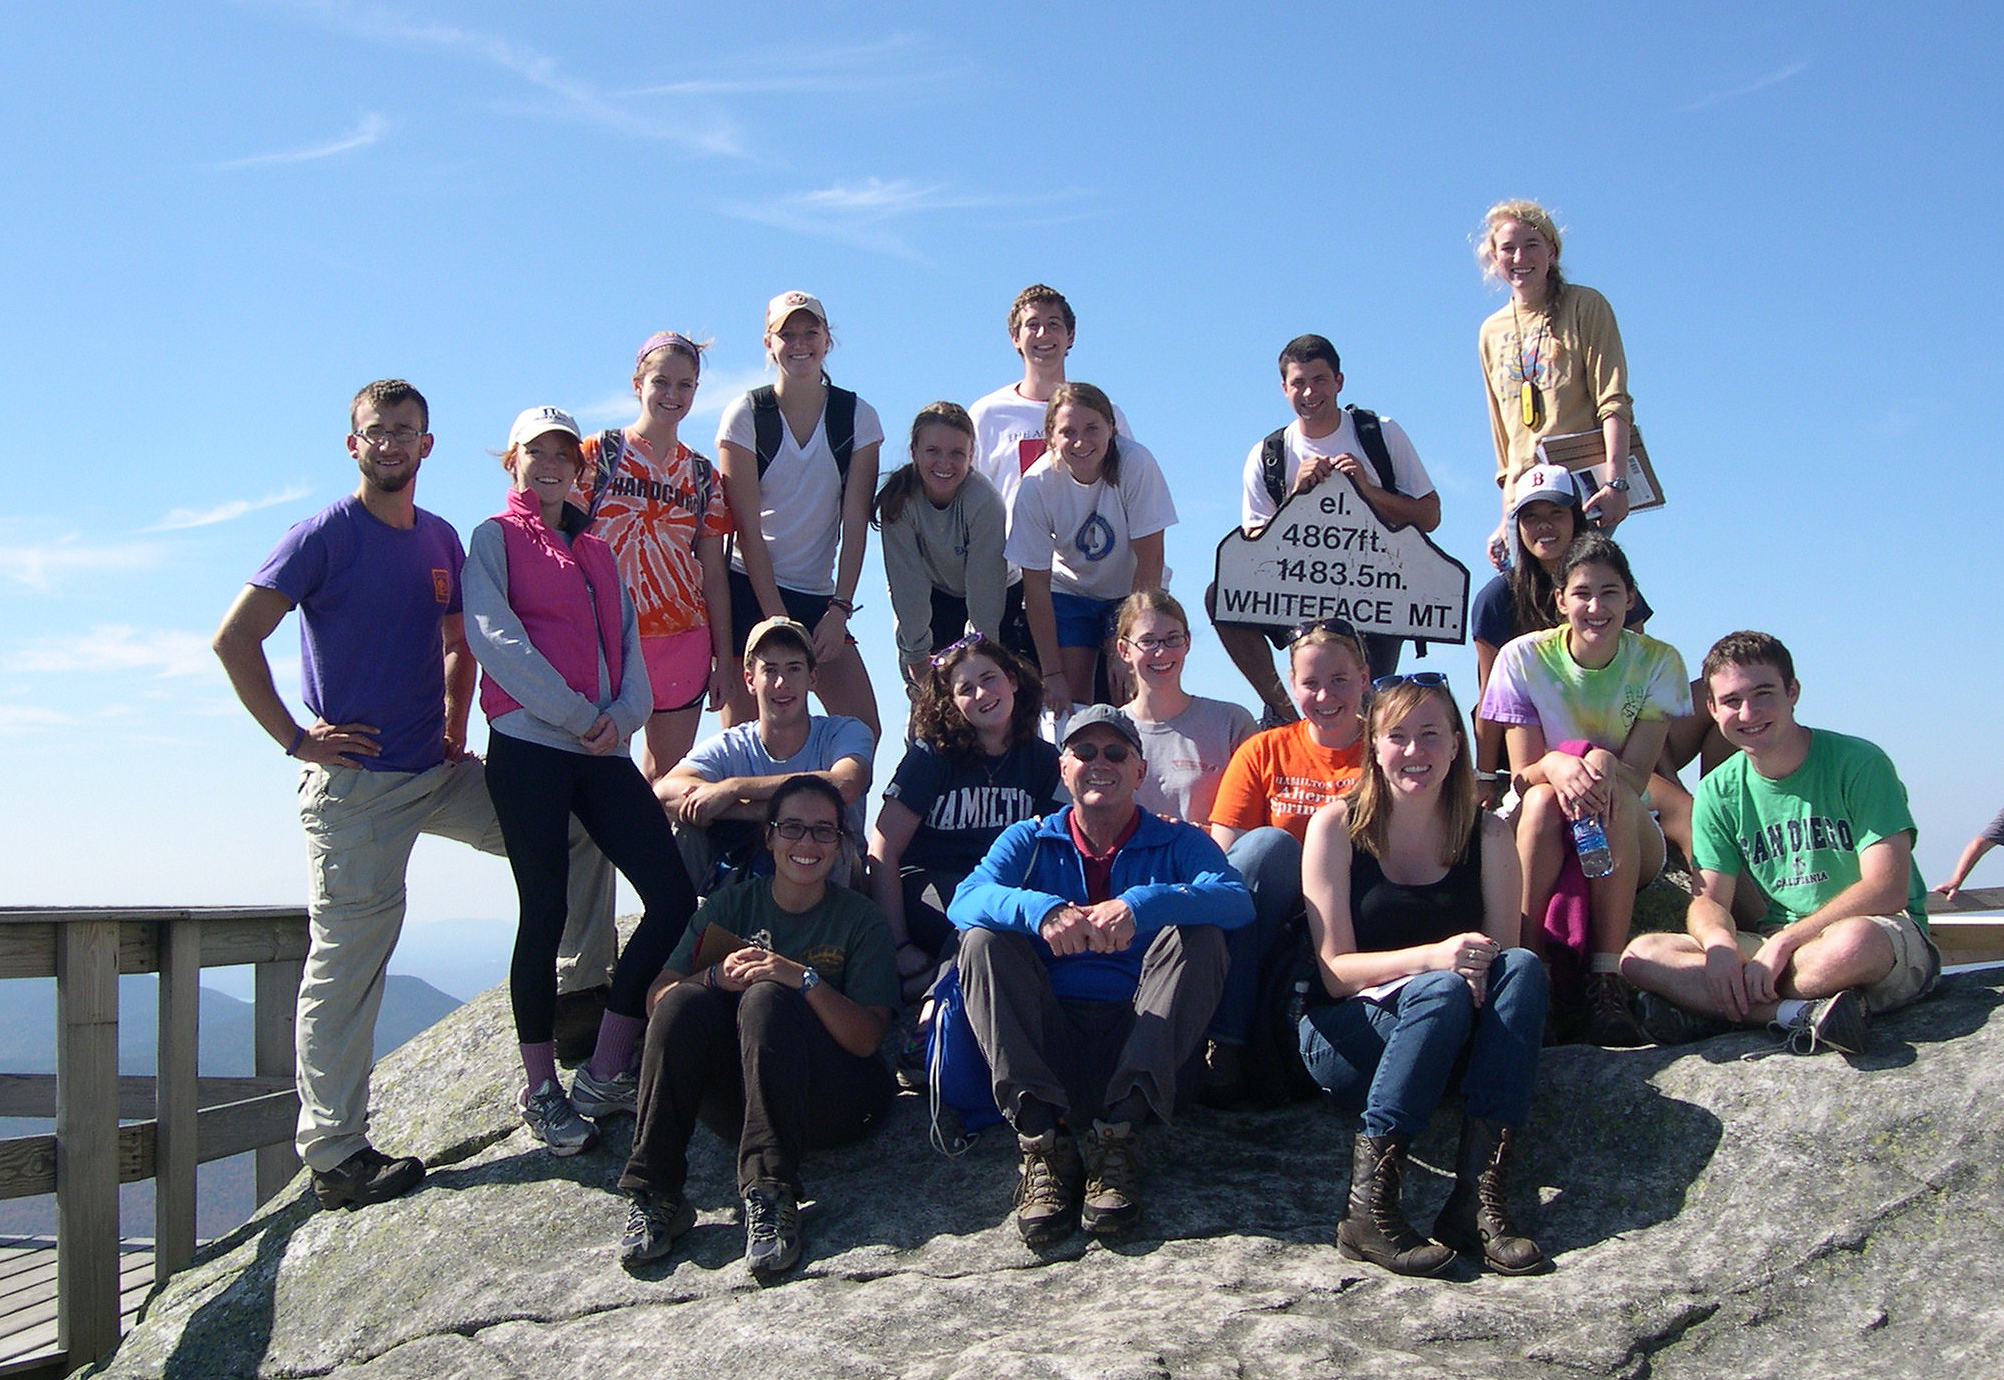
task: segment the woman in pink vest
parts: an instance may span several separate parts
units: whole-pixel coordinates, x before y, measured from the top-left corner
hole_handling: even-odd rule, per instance
[[[584,461],[573,417],[552,406],[526,410],[515,421],[502,460],[513,481],[505,510],[473,531],[464,578],[467,642],[484,672],[479,694],[490,728],[485,777],[520,896],[520,919],[511,968],[511,998],[527,1082],[516,1100],[530,1131],[557,1155],[574,1155],[594,1144],[597,1130],[585,1119],[634,1110],[637,1039],[645,1031],[645,992],[686,927],[697,901],[662,811],[628,751],[629,738],[648,721],[653,702],[634,609],[606,543],[585,532],[586,514],[566,502]],[[640,894],[644,916],[618,962],[594,1053],[565,1094],[554,1055],[555,962],[565,924],[569,834],[573,816]]]

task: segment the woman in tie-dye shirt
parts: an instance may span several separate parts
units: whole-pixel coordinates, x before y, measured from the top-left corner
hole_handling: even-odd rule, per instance
[[[1511,640],[1499,653],[1482,700],[1480,717],[1505,726],[1511,768],[1523,801],[1515,831],[1524,874],[1524,944],[1542,954],[1546,944],[1546,913],[1573,841],[1572,822],[1597,817],[1604,829],[1614,869],[1586,883],[1589,912],[1586,996],[1599,1043],[1643,1042],[1625,1014],[1628,1000],[1615,962],[1626,943],[1637,890],[1658,875],[1664,860],[1663,836],[1647,806],[1648,783],[1673,717],[1692,713],[1689,681],[1680,654],[1667,644],[1623,628],[1636,591],[1627,559],[1616,544],[1598,532],[1576,539],[1561,564],[1558,581],[1561,625]]]

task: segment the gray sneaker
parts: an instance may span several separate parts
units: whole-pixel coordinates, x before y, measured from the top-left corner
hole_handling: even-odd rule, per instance
[[[792,1194],[785,1189],[752,1187],[744,1196],[744,1213],[747,1235],[745,1262],[750,1270],[760,1274],[779,1273],[792,1268],[798,1261],[802,1248],[797,1205]]]
[[[655,1194],[642,1189],[633,1191],[625,1228],[620,1241],[620,1261],[626,1265],[642,1264],[666,1255],[677,1239],[692,1227],[696,1219],[696,1211],[686,1199]]]
[[[631,1071],[623,1071],[603,1080],[594,1077],[588,1062],[578,1069],[574,1077],[570,1095],[571,1105],[579,1115],[594,1119],[618,1115],[634,1115],[637,1103],[637,1075]]]
[[[1793,1053],[1805,1055],[1817,1053],[1826,1048],[1854,1056],[1863,1052],[1866,1038],[1867,1016],[1863,1001],[1856,989],[1846,989],[1829,997],[1811,1001],[1798,1021],[1785,1029],[1787,1048]]]
[[[598,1134],[595,1127],[578,1114],[558,1082],[546,1079],[533,1091],[524,1088],[518,1095],[517,1102],[524,1121],[533,1135],[547,1145],[553,1154],[562,1157],[573,1156],[591,1148],[597,1142]]]
[[[1634,1003],[1635,1016],[1644,1034],[1657,1046],[1681,1045],[1713,1037],[1731,1029],[1724,1021],[1697,1015],[1680,1008],[1661,995],[1643,990]]]

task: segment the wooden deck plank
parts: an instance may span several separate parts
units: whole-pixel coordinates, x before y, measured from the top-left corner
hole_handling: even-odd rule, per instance
[[[18,1367],[54,1361],[58,1356],[56,1254],[53,1237],[0,1240],[0,1277],[8,1286],[0,1292],[0,1375],[10,1374]],[[153,1284],[155,1269],[151,1242],[121,1242],[118,1265],[120,1335],[132,1326]]]

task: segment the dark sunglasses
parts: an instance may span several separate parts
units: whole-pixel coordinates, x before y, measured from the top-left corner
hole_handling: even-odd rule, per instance
[[[1064,750],[1082,763],[1090,763],[1102,755],[1110,762],[1115,764],[1124,763],[1134,751],[1125,743],[1112,743],[1102,747],[1093,743],[1068,744]]]
[[[1290,647],[1314,633],[1326,632],[1342,637],[1355,639],[1358,635],[1357,630],[1348,620],[1340,618],[1325,618],[1302,623],[1291,629],[1288,635]]]
[[[1445,688],[1449,682],[1446,673],[1429,671],[1407,674],[1394,674],[1378,678],[1372,682],[1373,692],[1384,692],[1402,683],[1409,683],[1421,688]]]

